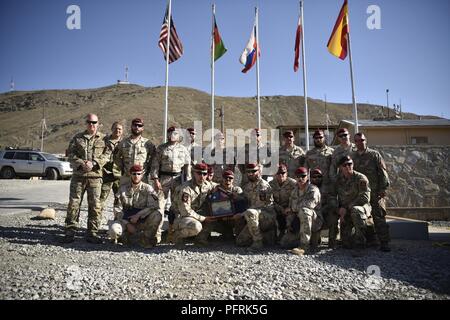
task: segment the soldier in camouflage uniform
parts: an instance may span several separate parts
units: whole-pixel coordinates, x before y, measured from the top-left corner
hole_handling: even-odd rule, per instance
[[[304,165],[305,158],[305,154],[304,150],[300,147],[294,144],[294,135],[293,131],[287,131],[283,134],[284,138],[284,145],[280,147],[279,152],[279,163],[287,165],[288,171],[288,176],[294,179],[296,169]]]
[[[367,147],[367,141],[365,135],[362,133],[356,133],[354,139],[355,143],[357,147],[357,151],[352,153],[352,157],[354,162],[354,169],[363,174],[368,178],[371,190],[371,199],[370,203],[372,207],[372,215],[376,233],[380,241],[380,250],[386,252],[390,252],[389,241],[390,241],[389,228],[385,218],[386,214],[386,203],[385,199],[386,191],[390,184],[384,160],[379,152],[373,149]]]
[[[317,168],[310,171],[311,183],[315,185],[319,188],[321,194],[321,198],[320,213],[323,219],[322,230],[329,229],[328,243],[328,247],[333,249],[336,248],[336,241],[338,229],[337,226],[338,226],[337,203],[337,198],[334,191],[330,192],[329,190],[333,190],[323,183],[323,176],[322,171],[318,168]],[[320,238],[319,241],[320,244]]]
[[[70,193],[66,219],[65,220],[65,237],[62,242],[68,243],[73,242],[79,218],[79,211],[82,198],[82,195],[86,190],[88,198],[88,211],[87,234],[86,241],[93,243],[102,243],[102,239],[98,237],[97,233],[101,223],[101,208],[100,197],[102,182],[102,168],[109,158],[108,150],[105,146],[104,140],[104,135],[98,131],[98,117],[94,114],[88,114],[86,118],[87,129],[83,132],[76,134],[71,140],[67,151],[69,160],[73,169],[73,173],[70,184]]]
[[[247,246],[251,245],[251,249],[259,249],[263,247],[263,240],[268,245],[274,245],[276,238],[276,214],[273,205],[273,197],[272,190],[268,182],[262,179],[260,165],[253,163],[246,165],[248,182],[243,187],[244,194],[248,200],[248,208],[244,213],[235,215],[235,220],[242,216],[245,218],[246,226],[237,234],[236,241],[237,246]]]
[[[327,210],[331,208],[327,205],[330,201],[336,205],[336,199],[331,195],[335,194],[334,189],[334,184],[330,182],[329,173],[334,149],[326,145],[324,132],[321,130],[316,130],[313,135],[314,143],[314,148],[310,150],[306,153],[305,165],[309,170],[318,169],[321,173],[320,181],[321,185],[319,187],[322,197],[322,207],[321,211],[325,220],[324,227],[329,229],[329,240],[328,245],[332,248],[336,247],[336,242],[338,231],[339,231],[338,226],[337,212]],[[313,177],[311,173],[311,181]],[[312,181],[313,184],[316,184]]]
[[[366,246],[366,228],[373,225],[373,221],[371,216],[370,193],[369,181],[365,175],[353,170],[353,159],[349,156],[345,156],[337,163],[341,172],[338,177],[336,183],[336,187],[338,198],[338,213],[340,218],[341,236],[344,248],[355,248],[357,255],[361,254],[361,250]]]
[[[337,164],[342,157],[349,155],[356,150],[356,146],[350,141],[350,136],[348,131],[345,127],[338,130],[337,135],[340,145],[335,148],[332,154],[331,158],[331,162],[329,172],[329,178],[330,182],[334,184],[336,181],[338,176],[339,168]]]
[[[190,166],[191,161],[189,151],[180,142],[180,135],[179,130],[174,127],[170,127],[167,131],[168,135],[168,142],[159,145],[153,158],[151,169],[151,177],[154,181],[155,189],[158,193],[161,189],[164,195],[164,200],[162,204],[162,211],[164,208],[170,192],[170,200],[172,204],[174,200],[175,189],[185,181],[189,180],[191,177]],[[173,233],[173,222],[175,218],[174,213],[169,210],[168,219],[169,217],[169,233],[168,231],[169,241]],[[162,232],[162,221],[161,225],[158,229],[158,236],[160,236]]]
[[[223,134],[219,132],[215,138],[215,147],[211,150],[207,148],[205,150],[205,161],[211,169],[213,173],[212,181],[219,184],[222,182],[223,172],[229,170],[234,171],[235,165],[235,158],[232,159],[232,163],[227,163],[227,153],[231,151],[225,147],[225,138]],[[216,160],[216,153],[218,158]]]
[[[121,141],[123,132],[123,127],[121,123],[117,121],[113,123],[111,128],[112,132],[110,136],[105,136],[104,141],[110,155],[109,161],[104,165],[103,170],[103,181],[100,198],[102,208],[102,212],[106,201],[112,188],[114,196],[118,192],[120,185],[120,180],[121,174],[120,170],[114,163],[113,155],[117,144]],[[114,205],[118,204],[117,203],[117,199],[115,197]]]
[[[315,251],[317,247],[318,238],[323,219],[320,214],[320,205],[321,197],[319,189],[314,185],[309,183],[308,178],[308,171],[305,167],[301,167],[296,170],[297,182],[296,188],[291,192],[289,207],[285,210],[288,214],[288,232],[281,240],[281,247],[290,247],[295,246],[297,242],[299,246],[290,252],[297,255],[303,255],[311,251]],[[300,225],[299,233],[296,233],[291,224],[294,222],[295,217],[299,217]]]
[[[183,247],[185,238],[197,236],[197,243],[205,246],[208,234],[207,230],[202,231],[206,225],[215,219],[207,215],[205,204],[207,197],[214,189],[218,185],[214,183],[206,181],[207,171],[207,165],[203,163],[198,163],[193,168],[193,178],[180,186],[174,202],[178,215],[174,222],[174,238],[175,246],[179,248]]]
[[[156,149],[152,142],[142,136],[144,129],[144,121],[140,118],[136,118],[132,120],[131,131],[131,135],[123,140],[117,145],[114,157],[114,162],[120,169],[122,173],[121,183],[128,183],[130,178],[129,173],[130,168],[135,164],[141,165],[144,169],[144,182],[148,181],[146,176],[149,174],[152,158],[155,153]]]
[[[130,168],[131,179],[129,183],[122,185],[117,193],[118,203],[114,207],[115,221],[121,224],[124,231],[122,235],[122,241],[128,243],[133,237],[138,236],[140,244],[145,248],[153,248],[159,241],[157,231],[162,219],[162,213],[159,202],[158,195],[152,187],[142,181],[143,175],[143,169],[141,165],[135,165]]]
[[[192,166],[199,162],[202,162],[202,148],[196,141],[195,142],[196,132],[194,128],[188,128],[187,131],[189,132],[190,136],[190,143],[187,148],[190,154],[191,160],[191,166]],[[196,153],[200,154],[200,159],[195,159]]]
[[[276,212],[277,221],[278,225],[278,240],[280,240],[284,235],[286,231],[286,219],[287,215],[286,210],[289,206],[289,202],[290,196],[292,192],[296,187],[296,183],[295,179],[288,177],[287,173],[287,169],[286,165],[282,164],[278,166],[278,170],[273,180],[269,182],[272,189],[274,200],[274,208]]]

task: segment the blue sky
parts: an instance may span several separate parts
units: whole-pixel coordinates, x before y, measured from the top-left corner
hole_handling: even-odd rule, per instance
[[[0,92],[7,92],[13,75],[17,90],[96,88],[113,84],[123,77],[125,64],[129,66],[130,82],[148,87],[163,86],[165,82],[165,61],[157,44],[166,5],[166,0],[39,0],[0,0]],[[390,90],[390,104],[402,102],[404,111],[450,117],[450,36],[450,0],[349,0],[351,37],[357,102],[386,105],[386,89]],[[243,75],[238,59],[248,40],[254,18],[254,8],[257,4],[260,12],[259,25],[261,51],[260,66],[261,95],[303,95],[301,72],[293,73],[293,66],[295,33],[298,14],[298,0],[215,0],[218,27],[228,51],[216,64],[216,94],[222,96],[254,96],[256,92],[255,68]],[[344,62],[327,53],[326,45],[343,0],[304,0],[304,8],[308,97],[323,99],[326,93],[328,101],[351,103],[351,92],[348,57]],[[173,18],[184,47],[184,55],[170,66],[170,85],[195,88],[206,92],[210,92],[210,62],[211,0],[173,0]],[[81,9],[81,30],[66,29],[67,7],[76,3]],[[369,5],[378,5],[381,11],[381,30],[368,30],[366,23],[370,15],[366,11]]]

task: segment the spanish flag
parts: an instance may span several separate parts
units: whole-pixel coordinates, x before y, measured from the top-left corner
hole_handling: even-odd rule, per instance
[[[349,32],[348,15],[348,7],[347,0],[344,0],[344,3],[341,9],[337,20],[327,45],[329,52],[340,59],[345,60],[347,53],[348,36]]]

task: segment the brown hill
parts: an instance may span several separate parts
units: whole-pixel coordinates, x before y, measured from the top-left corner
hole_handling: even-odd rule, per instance
[[[83,117],[90,112],[97,113],[103,126],[100,131],[108,133],[111,123],[117,119],[125,122],[125,129],[129,128],[130,119],[138,116],[143,118],[146,124],[145,135],[155,143],[160,143],[162,139],[165,87],[146,88],[138,85],[114,85],[104,88],[81,90],[69,90],[19,91],[0,94],[0,146],[40,147],[40,124],[44,107],[47,129],[44,140],[44,150],[55,153],[63,153],[71,137],[77,132],[84,129]],[[169,87],[169,124],[184,127],[192,126],[194,120],[202,120],[205,129],[210,126],[210,94],[193,89],[180,87]],[[263,96],[261,99],[262,127],[269,129],[281,125],[292,125],[303,124],[303,96]],[[255,127],[256,119],[256,98],[217,97],[216,96],[216,107],[225,106],[225,128],[245,129]],[[350,104],[327,103],[330,120],[336,124],[342,119],[352,119],[352,108]],[[325,108],[323,100],[308,99],[310,124],[325,124]],[[381,106],[364,104],[358,104],[358,114],[360,119],[372,119],[379,116]],[[404,119],[416,119],[417,115],[409,113],[403,113]],[[217,116],[216,127],[221,123]]]

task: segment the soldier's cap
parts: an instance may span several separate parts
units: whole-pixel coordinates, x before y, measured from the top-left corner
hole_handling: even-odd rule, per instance
[[[306,176],[308,175],[308,171],[307,168],[303,167],[299,167],[295,172],[295,173],[297,177],[300,176]]]
[[[210,165],[208,165],[207,173],[209,174],[214,173],[214,166]]]
[[[247,172],[251,172],[259,170],[259,165],[256,163],[250,163],[246,165],[246,170]]]
[[[278,174],[283,174],[287,172],[287,168],[285,164],[282,164],[278,165],[277,175]]]
[[[337,136],[340,136],[342,134],[349,134],[349,132],[347,128],[340,128],[337,132]]]
[[[342,157],[341,157],[339,161],[338,162],[338,166],[341,166],[348,163],[351,164],[353,163],[353,161],[351,157],[347,155]]]
[[[224,171],[222,175],[224,179],[225,178],[230,177],[234,178],[234,174],[232,170],[227,170],[225,171]]]
[[[143,171],[143,167],[139,164],[135,164],[130,168],[129,172],[130,170],[130,173],[135,172],[141,172]]]
[[[323,176],[323,175],[322,171],[318,168],[314,168],[316,169],[311,170],[310,174],[312,175],[310,176]]]
[[[287,138],[288,137],[294,137],[294,134],[292,130],[288,130],[289,131],[285,131],[283,134],[283,136]]]
[[[196,134],[196,132],[194,128],[188,128],[187,131],[191,134]]]
[[[206,173],[207,175],[208,171],[208,165],[205,163],[198,163],[193,167],[193,171],[202,173]]]
[[[358,137],[362,139],[366,139],[365,135],[363,134],[365,133],[359,132],[357,133],[356,133],[354,137],[356,137],[354,138]]]
[[[143,119],[141,118],[134,118],[131,123],[134,124],[140,124],[144,125]]]
[[[324,134],[323,130],[318,129],[316,130],[315,131],[313,135],[313,138],[318,137],[323,137],[324,135]]]

